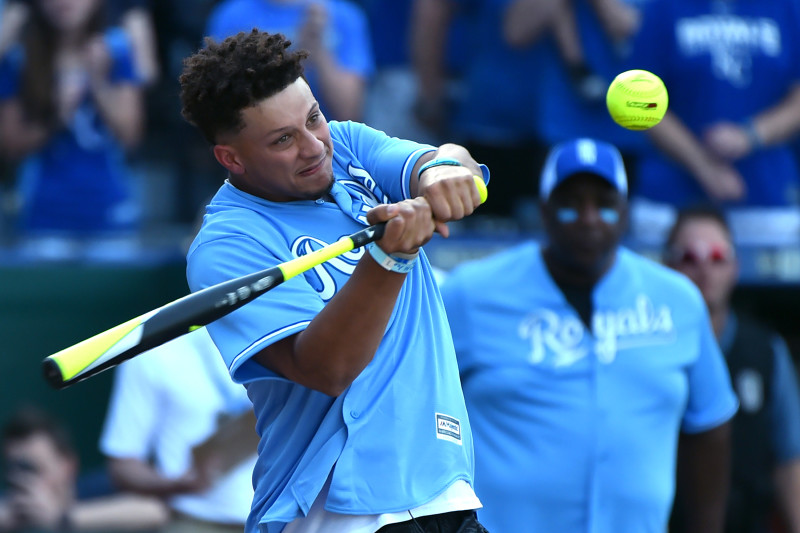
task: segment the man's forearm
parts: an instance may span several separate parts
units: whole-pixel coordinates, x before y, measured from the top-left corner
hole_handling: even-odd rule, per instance
[[[800,457],[777,466],[774,473],[776,493],[779,506],[787,523],[789,533],[800,533]]]
[[[124,491],[159,497],[166,497],[178,494],[198,490],[191,484],[192,478],[186,476],[175,479],[165,478],[146,462],[137,459],[121,458],[111,458],[108,463],[110,475],[115,486]]]
[[[687,533],[722,533],[724,529],[725,511],[729,492],[730,472],[730,423],[726,423],[711,430],[696,434],[681,436],[679,472],[680,493],[684,495],[684,507],[686,514]]]
[[[753,117],[753,126],[760,141],[767,146],[784,142],[800,131],[800,84],[792,88],[784,99],[774,107],[764,111]]]
[[[69,512],[69,528],[78,531],[139,531],[143,530],[152,531],[164,526],[169,520],[169,511],[165,503],[158,498],[135,495],[115,495],[79,503]]]
[[[659,124],[648,131],[649,136],[654,145],[658,148],[667,156],[694,175],[702,174],[704,167],[708,166],[708,155],[700,141],[685,125],[682,120],[668,110],[665,116]]]
[[[416,0],[414,4],[411,36],[410,34],[412,62],[419,81],[420,98],[428,100],[437,100],[444,94],[447,75],[445,64],[445,45],[449,28],[453,14],[453,7],[448,0]]]

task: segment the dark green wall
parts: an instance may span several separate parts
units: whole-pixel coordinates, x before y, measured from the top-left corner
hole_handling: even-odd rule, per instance
[[[97,447],[113,375],[110,370],[60,391],[50,388],[42,377],[41,362],[47,356],[102,331],[186,294],[185,265],[181,262],[146,266],[82,265],[0,266],[0,376],[1,384],[0,423],[4,421],[11,410],[23,403],[32,402],[42,406],[65,421],[73,432],[84,467],[100,466],[102,460]]]

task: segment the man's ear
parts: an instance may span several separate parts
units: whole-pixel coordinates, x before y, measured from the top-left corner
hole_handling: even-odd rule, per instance
[[[547,218],[551,216],[552,212],[548,202],[539,198],[538,202],[539,212],[539,216],[542,223],[545,223]]]
[[[245,173],[245,167],[242,165],[234,148],[228,145],[222,145],[218,144],[213,146],[213,153],[218,162],[232,174],[240,175]]]
[[[546,234],[552,234],[555,230],[555,224],[553,221],[553,217],[552,208],[548,201],[540,199],[538,200],[539,208],[539,220],[543,229]]]
[[[619,223],[620,225],[620,234],[624,235],[628,232],[630,225],[630,214],[629,203],[626,196],[624,197],[620,205],[619,209],[620,219]]]

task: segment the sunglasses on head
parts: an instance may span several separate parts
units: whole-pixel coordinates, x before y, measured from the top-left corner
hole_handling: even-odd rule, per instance
[[[685,265],[698,265],[702,263],[708,263],[718,265],[725,264],[729,262],[733,259],[734,255],[733,249],[725,244],[709,244],[701,242],[694,246],[678,247],[673,248],[671,255],[673,263]]]

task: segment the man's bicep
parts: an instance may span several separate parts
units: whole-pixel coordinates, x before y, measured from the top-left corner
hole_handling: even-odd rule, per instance
[[[697,434],[718,426],[731,419],[738,409],[738,400],[731,385],[730,374],[715,337],[707,314],[703,312],[698,329],[698,357],[688,370],[689,398],[681,429],[685,432]]]

